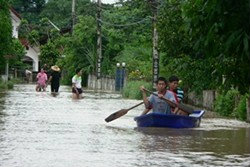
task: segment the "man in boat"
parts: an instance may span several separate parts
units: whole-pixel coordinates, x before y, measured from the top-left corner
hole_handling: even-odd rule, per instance
[[[168,89],[176,94],[178,102],[178,103],[182,102],[184,95],[184,91],[179,87],[177,86],[179,86],[179,82],[180,82],[178,77],[173,75],[174,76],[169,77],[169,82],[168,87],[169,85]]]
[[[162,99],[160,98],[164,97],[167,99],[168,99],[173,102],[177,103],[177,101],[174,92],[172,92],[168,90],[166,90],[167,82],[165,78],[163,77],[159,77],[157,81],[156,86],[157,92],[158,96],[151,95],[149,98],[147,98],[145,88],[144,90],[144,86],[141,86],[141,90],[143,95],[143,99],[146,109],[142,114],[143,115],[147,114],[151,109],[155,112],[169,114],[171,114],[171,110],[172,110],[169,104]]]
[[[179,83],[179,78],[176,76],[172,76],[169,78],[169,82],[168,86],[169,84],[168,90],[173,93],[176,99],[177,103],[181,103],[183,99],[184,93],[182,89],[178,87]],[[173,111],[174,114],[181,115],[188,115],[188,113],[184,112],[181,110],[177,108],[176,107]]]

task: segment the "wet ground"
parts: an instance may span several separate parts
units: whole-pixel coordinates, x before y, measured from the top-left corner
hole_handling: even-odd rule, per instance
[[[250,166],[250,125],[246,123],[235,120],[216,118],[209,118],[202,119],[201,127],[193,129],[179,129],[151,128],[137,129],[133,118],[142,112],[143,106],[130,111],[124,116],[107,124],[104,120],[110,114],[123,108],[128,108],[140,102],[137,100],[126,100],[121,98],[119,94],[95,93],[90,91],[84,94],[85,98],[77,101],[71,99],[70,87],[62,86],[60,94],[56,97],[51,96],[49,92],[35,92],[35,85],[16,85],[14,89],[5,93],[0,92],[0,167],[114,167],[164,167],[169,166],[173,167],[192,166]]]

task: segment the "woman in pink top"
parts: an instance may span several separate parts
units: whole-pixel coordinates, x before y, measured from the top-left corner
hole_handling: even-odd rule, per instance
[[[44,92],[45,90],[46,92],[46,87],[47,75],[42,68],[41,70],[37,75],[37,82],[36,91],[40,91],[42,88]]]

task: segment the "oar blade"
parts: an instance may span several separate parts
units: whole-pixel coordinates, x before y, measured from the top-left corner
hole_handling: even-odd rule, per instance
[[[106,122],[110,122],[126,114],[128,111],[127,109],[122,109],[112,114],[105,119]]]
[[[192,114],[193,112],[193,108],[190,107],[181,103],[177,105],[179,106],[178,107],[185,112],[189,114]]]

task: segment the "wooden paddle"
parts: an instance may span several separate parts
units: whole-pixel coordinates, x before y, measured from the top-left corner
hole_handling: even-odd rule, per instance
[[[112,114],[105,119],[106,122],[110,122],[126,114],[127,114],[128,111],[139,106],[145,102],[142,102],[138,104],[131,107],[132,108],[126,109],[122,109]]]
[[[178,103],[173,102],[168,99],[164,97],[160,98],[162,99],[168,103],[171,107],[176,108],[176,107],[189,114],[192,114],[193,113],[193,109],[181,103],[177,104]],[[156,96],[157,96],[159,95],[155,93],[144,88],[144,90]]]

